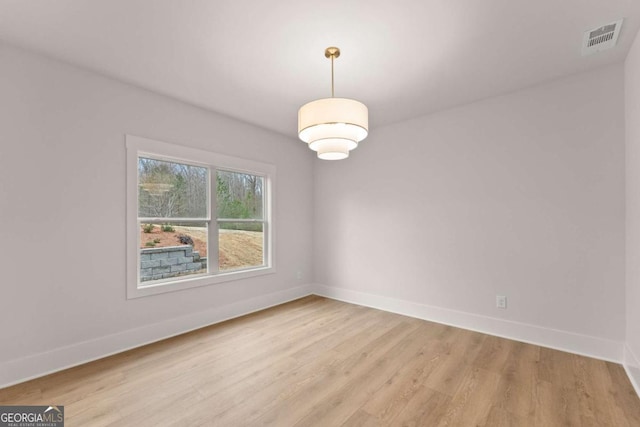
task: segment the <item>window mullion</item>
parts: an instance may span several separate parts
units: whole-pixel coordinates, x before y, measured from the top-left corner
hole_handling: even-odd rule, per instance
[[[210,219],[208,229],[208,257],[207,264],[209,274],[217,274],[219,271],[219,235],[218,224],[216,219],[217,215],[217,170],[213,167],[209,167],[209,180],[210,178],[208,195],[209,201],[209,211],[208,215]]]
[[[270,200],[271,196],[271,181],[266,179],[263,185],[262,202],[262,216],[264,221],[263,224],[263,265],[272,265],[271,226],[272,222],[271,213],[271,204]]]
[[[233,219],[235,218],[217,218],[217,222],[243,223],[263,223],[266,221],[263,219],[255,219],[239,218]]]
[[[185,218],[177,217],[173,218],[157,217],[138,217],[138,221],[145,223],[155,223],[159,224],[166,223],[189,222],[205,222],[211,220],[210,216],[200,218]]]

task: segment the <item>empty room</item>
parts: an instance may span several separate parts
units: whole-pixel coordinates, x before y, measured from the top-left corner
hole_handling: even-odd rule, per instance
[[[591,426],[640,427],[640,2],[627,0],[508,1],[504,0],[297,1],[161,0],[0,0],[0,426]]]

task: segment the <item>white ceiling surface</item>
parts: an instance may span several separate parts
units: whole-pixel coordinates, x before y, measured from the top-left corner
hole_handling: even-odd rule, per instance
[[[336,96],[356,98],[369,106],[371,128],[414,117],[623,60],[640,25],[640,0],[395,0],[310,1],[302,0],[187,0],[0,0],[0,40],[47,54],[98,72],[294,137],[297,129],[297,109],[307,101],[330,96],[330,61],[324,57],[324,48],[333,45],[340,47],[343,55],[335,62]],[[617,48],[587,57],[581,57],[582,32],[625,17]]]

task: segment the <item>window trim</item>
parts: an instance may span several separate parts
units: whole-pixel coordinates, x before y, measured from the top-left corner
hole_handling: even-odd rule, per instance
[[[274,194],[276,175],[276,169],[274,165],[168,143],[127,134],[125,138],[126,156],[126,265],[127,299],[153,295],[221,283],[275,273],[275,225],[273,219],[275,208]],[[170,280],[139,286],[140,246],[140,233],[138,223],[138,157],[146,155],[159,159],[207,167],[211,170],[210,176],[209,209],[209,239],[218,237],[215,189],[215,173],[217,169],[258,175],[264,177],[264,205],[263,209],[264,233],[264,266],[192,276],[183,276],[178,280]],[[215,266],[219,262],[215,259]]]

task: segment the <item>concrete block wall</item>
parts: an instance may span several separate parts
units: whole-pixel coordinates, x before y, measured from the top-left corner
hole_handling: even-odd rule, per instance
[[[184,246],[176,246],[157,248],[144,248],[140,250],[140,282],[175,277],[180,275],[191,274],[206,268],[206,259],[201,257],[197,251],[193,251],[193,247],[189,244]]]

